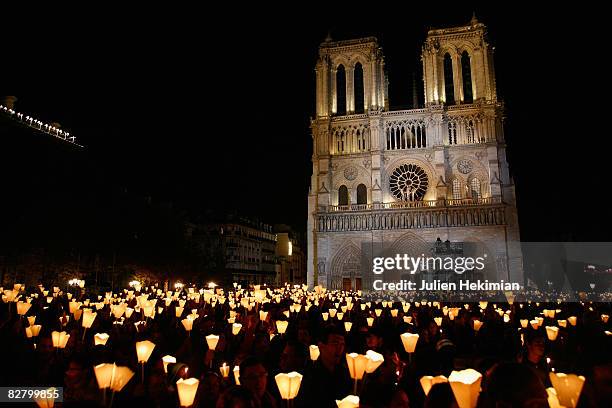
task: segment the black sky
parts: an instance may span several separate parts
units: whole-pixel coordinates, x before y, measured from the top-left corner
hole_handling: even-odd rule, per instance
[[[603,41],[598,10],[549,8],[513,2],[495,5],[464,2],[451,7],[440,4],[421,6],[409,2],[400,7],[394,3],[361,5],[348,3],[335,7],[305,3],[300,6],[268,8],[230,4],[212,9],[188,9],[168,4],[152,9],[73,10],[61,18],[5,13],[2,17],[5,34],[0,72],[3,78],[0,93],[18,95],[17,109],[49,121],[57,121],[74,134],[100,162],[105,176],[159,200],[170,200],[196,211],[203,208],[235,209],[271,223],[288,223],[305,231],[306,201],[311,170],[311,139],[307,123],[314,112],[314,67],[319,45],[330,29],[334,40],[373,35],[379,39],[386,57],[392,108],[408,107],[412,101],[412,74],[420,69],[420,48],[428,28],[466,24],[473,13],[488,26],[490,42],[496,47],[495,58],[499,94],[507,108],[506,134],[511,171],[516,181],[522,239],[546,239],[545,232],[570,232],[582,240],[607,239],[610,222],[605,196],[608,155],[606,144],[604,66],[598,42]]]

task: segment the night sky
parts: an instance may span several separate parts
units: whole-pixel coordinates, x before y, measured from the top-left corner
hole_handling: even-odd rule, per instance
[[[3,41],[0,94],[18,96],[17,109],[47,121],[60,121],[99,162],[100,169],[111,182],[124,184],[137,194],[150,194],[154,200],[169,200],[196,213],[206,208],[233,209],[271,223],[286,223],[305,231],[312,154],[309,118],[314,115],[314,69],[319,45],[330,31],[334,40],[376,35],[383,47],[390,84],[391,109],[408,108],[412,102],[412,75],[416,72],[420,84],[420,48],[428,28],[466,24],[474,12],[488,26],[490,42],[494,45],[499,96],[506,102],[506,134],[509,160],[516,185],[523,240],[554,239],[569,231],[576,240],[609,240],[609,206],[606,202],[608,157],[605,139],[607,100],[601,84],[607,76],[597,40],[604,28],[597,23],[598,10],[558,10],[536,9],[513,2],[499,9],[461,2],[461,6],[420,8],[413,3],[390,12],[379,2],[369,10],[348,2],[349,13],[317,7],[315,3],[284,9],[242,8],[233,2],[215,11],[168,8],[133,10],[118,9],[83,12],[80,17],[54,19],[4,13],[1,22],[12,39]]]

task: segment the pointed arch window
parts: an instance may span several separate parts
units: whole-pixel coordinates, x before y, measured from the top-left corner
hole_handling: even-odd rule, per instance
[[[475,177],[471,180],[470,184],[471,194],[472,199],[480,199],[482,196],[481,187],[481,183],[479,179]]]
[[[338,66],[336,74],[336,92],[337,108],[336,113],[339,115],[346,115],[346,74],[344,66],[342,64]]]
[[[465,103],[472,103],[473,101],[472,81],[471,76],[471,66],[470,57],[467,51],[463,51],[461,58],[462,79],[463,85],[463,94]]]
[[[453,181],[452,187],[453,199],[458,200],[462,198],[461,185],[461,183],[456,177]]]
[[[365,185],[363,184],[359,184],[357,188],[357,204],[367,204],[367,189]]]
[[[363,68],[361,63],[357,62],[354,69],[354,87],[355,109],[355,113],[364,113],[364,81]]]
[[[341,206],[347,206],[349,202],[349,198],[348,191],[347,187],[345,185],[341,185],[338,192],[338,205]]]
[[[454,88],[452,59],[449,53],[446,53],[444,57],[444,72],[445,94],[445,101],[447,105],[454,105],[455,103]]]

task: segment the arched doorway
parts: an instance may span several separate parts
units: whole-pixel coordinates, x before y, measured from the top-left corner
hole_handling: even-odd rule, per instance
[[[340,249],[334,257],[331,263],[331,272],[328,277],[328,288],[332,289],[349,290],[360,290],[362,285],[361,256],[361,251],[355,244],[349,243]]]

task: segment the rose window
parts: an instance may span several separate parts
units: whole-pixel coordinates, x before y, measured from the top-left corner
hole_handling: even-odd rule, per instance
[[[419,166],[412,164],[405,164],[396,168],[392,173],[390,177],[390,192],[398,199],[404,201],[418,201],[423,199],[426,193],[428,186],[428,178],[426,172]]]

